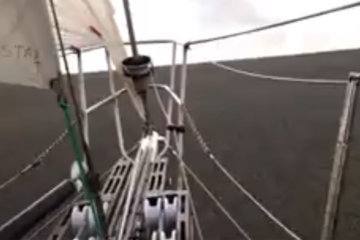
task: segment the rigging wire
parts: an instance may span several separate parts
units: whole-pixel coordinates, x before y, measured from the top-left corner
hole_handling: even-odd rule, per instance
[[[243,185],[239,183],[214,155],[208,146],[198,129],[192,117],[187,109],[183,103],[182,108],[188,121],[190,128],[204,153],[207,157],[213,161],[213,162],[224,174],[238,189],[268,217],[281,228],[290,236],[294,239],[301,240],[301,238],[297,234],[284,224],[276,217],[262,204],[256,199],[254,195],[249,192]]]
[[[190,189],[190,185],[189,185],[187,176],[185,171],[181,171],[181,174],[184,181],[185,187],[185,188],[189,190],[190,206],[194,216],[195,226],[200,240],[204,240],[203,233],[200,223],[198,214],[197,213],[193,199]],[[154,86],[154,90],[157,101],[160,107],[161,111],[165,118],[168,123],[172,122],[170,120],[171,116],[169,112],[169,115],[165,109],[165,106],[162,100],[155,81],[152,73],[151,72],[150,81],[153,86]],[[167,142],[168,146],[163,150],[166,150],[162,152],[164,152],[169,148],[171,147],[169,143],[170,142]],[[174,137],[176,143],[176,136],[174,132]],[[170,99],[172,99],[171,96]],[[162,154],[161,152],[160,155]]]
[[[71,124],[71,118],[64,87],[61,81],[60,91],[58,97],[59,105],[64,112],[65,120],[69,133],[69,138],[75,154],[76,155],[75,159],[78,165],[79,170],[84,190],[85,195],[89,202],[95,222],[96,230],[98,237],[106,237],[106,225],[103,207],[99,196],[96,187],[92,185],[95,179],[95,175],[93,172],[93,164],[87,143],[86,142],[84,134],[82,131],[84,129],[81,120],[81,111],[77,101],[66,55],[60,27],[55,7],[54,0],[50,0],[51,11],[55,27],[57,38],[59,42],[61,53],[63,57],[63,61],[65,66],[67,84],[69,89],[71,99],[73,103],[75,112],[75,116],[78,123],[78,131],[77,133]],[[83,166],[83,162],[86,162],[88,166],[88,173],[86,174]],[[85,158],[83,157],[83,153],[85,153]]]
[[[143,172],[144,163],[142,160],[144,152],[143,143],[144,142],[140,142],[140,146],[136,156],[133,162],[132,172],[130,176],[129,183],[129,187],[127,193],[125,202],[123,207],[123,211],[122,215],[120,219],[119,227],[119,231],[117,236],[116,239],[121,240],[125,239],[122,237],[124,236],[126,231],[125,227],[128,222],[128,217],[130,213],[131,203],[132,203],[134,198],[134,194],[136,193],[136,184],[140,182],[141,177],[141,173]]]
[[[210,149],[202,136],[199,131],[192,117],[184,103],[175,95],[171,94],[171,95],[176,102],[181,108],[184,113],[186,118],[189,123],[190,128],[205,155],[207,155],[209,159],[211,159],[215,164],[225,175],[250,201],[256,206],[271,220],[286,232],[290,236],[294,239],[301,240],[299,236],[283,223],[276,217],[262,204],[241,184],[232,176],[229,172],[220,162],[215,156]],[[157,84],[152,84],[152,86],[156,88]]]
[[[24,175],[28,173],[33,170],[34,170],[41,165],[42,165],[47,158],[50,153],[54,150],[54,148],[64,141],[65,137],[68,135],[68,131],[66,128],[50,145],[36,156],[33,161],[20,170],[11,177],[9,178],[0,185],[0,191],[1,191],[17,180],[21,177],[26,176]],[[73,121],[72,124],[73,125],[77,122]]]
[[[42,231],[46,228],[52,223],[59,217],[66,212],[70,210],[73,206],[83,195],[83,193],[78,193],[70,202],[63,207],[54,215],[49,218],[41,227],[37,229],[28,237],[26,239],[30,240],[39,235],[41,231]]]
[[[165,119],[167,125],[168,124],[171,122],[171,117],[170,113],[168,114],[165,108],[165,106],[162,100],[159,92],[157,88],[155,86],[154,88],[155,96],[159,106],[160,106],[161,113],[162,113]],[[165,139],[165,143],[163,148],[159,154],[159,157],[163,156],[166,152],[169,146],[170,142],[170,137],[169,139]],[[156,85],[154,78],[153,71],[150,71],[150,82],[151,84]]]
[[[129,239],[129,235],[131,234],[131,230],[133,229],[135,217],[138,212],[141,199],[144,197],[144,190],[146,183],[147,178],[148,179],[149,175],[149,171],[150,161],[149,161],[145,159],[145,162],[143,163],[143,167],[140,174],[139,179],[135,193],[135,196],[133,197],[131,209],[129,215],[128,213],[127,222],[127,230],[124,230],[124,238],[120,238],[123,239]]]
[[[167,112],[164,104],[161,98],[161,96],[157,88],[157,87],[154,87],[155,96],[160,108],[161,112],[165,118],[166,122],[169,123],[170,123],[170,116]],[[151,84],[154,84],[152,85],[156,86],[156,83],[154,79],[153,73],[151,71],[150,80]]]
[[[32,161],[23,168],[17,171],[16,173],[0,184],[0,192],[19,179],[19,178],[24,176],[33,170],[35,170],[39,167],[46,161],[48,156],[55,148],[57,146],[63,142],[68,134],[68,130],[66,129],[54,139],[49,146],[42,151],[37,155],[35,157]],[[129,158],[123,154],[127,152],[128,151],[123,151],[125,152],[121,152],[121,153],[125,158],[129,160]],[[75,119],[72,123],[72,125],[76,124],[76,123]],[[98,101],[105,99],[103,98]]]
[[[198,234],[199,240],[204,240],[203,232],[201,227],[199,218],[195,205],[191,192],[191,191],[188,179],[185,171],[184,170],[183,172],[184,168],[181,168],[181,174],[184,182],[185,188],[189,190],[189,193],[190,207],[194,217],[195,226]]]
[[[172,147],[170,147],[170,151],[175,157],[178,161],[182,163],[185,169],[199,185],[205,192],[214,202],[217,206],[235,227],[238,231],[245,239],[250,240],[251,240],[250,236],[249,235],[237,222],[226,209],[222,204],[216,197],[206,186],[199,178],[183,160],[178,154]]]
[[[220,162],[215,156],[210,149],[202,136],[199,131],[193,119],[186,106],[175,94],[170,94],[176,102],[181,108],[182,112],[184,113],[186,118],[189,123],[190,128],[201,148],[205,155],[211,160],[215,163],[215,164],[233,184],[256,206],[271,220],[281,228],[294,239],[299,240],[302,239],[294,232],[277,218],[263,205],[241,184],[232,176],[229,172]],[[153,87],[161,86],[152,84]]]
[[[74,199],[60,209],[56,214],[52,216],[43,224],[42,224],[40,228],[36,229],[27,239],[30,240],[37,236],[38,234],[51,224],[59,217],[67,211],[69,211],[73,206],[77,200],[78,200],[83,196],[83,192],[78,192],[74,198]],[[116,163],[107,170],[100,176],[100,180],[103,181],[108,174],[112,171],[115,166],[116,166],[117,162],[114,162]],[[136,148],[138,147],[138,143],[136,143],[126,152],[129,154],[133,153]]]
[[[270,75],[258,73],[247,71],[237,68],[232,67],[215,61],[210,62],[210,65],[211,64],[225,70],[230,71],[235,73],[252,77],[277,81],[294,82],[303,83],[307,83],[312,84],[310,83],[319,84],[345,84],[348,82],[340,79],[331,79],[333,80],[327,79],[320,79],[306,78],[290,77],[280,76]]]
[[[119,106],[119,101],[116,97],[113,102],[114,110],[114,118],[115,126],[117,133],[118,146],[122,155],[124,156],[126,160],[131,162],[132,160],[127,154],[124,144],[125,141],[123,135],[123,130],[122,123]],[[106,61],[108,69],[109,75],[109,86],[111,95],[115,95],[116,94],[116,90],[114,78],[114,74],[111,65],[111,61],[110,52],[105,48]]]
[[[90,206],[95,223],[95,226],[98,237],[104,238],[106,236],[105,229],[105,221],[104,210],[101,204],[99,196],[97,190],[93,187],[83,165],[84,161],[83,157],[83,153],[80,146],[77,134],[75,128],[71,124],[71,116],[69,106],[64,99],[60,99],[59,104],[63,111],[65,116],[65,123],[67,128],[69,132],[69,140],[75,155],[75,161],[78,166],[79,172],[79,178],[81,181],[84,191],[84,195]],[[90,168],[88,171],[90,172]]]
[[[65,69],[66,77],[66,84],[65,84],[60,81],[60,91],[64,91],[67,84],[69,90],[70,96],[74,106],[75,117],[78,123],[78,130],[80,138],[80,142],[82,149],[85,154],[86,158],[85,159],[90,171],[94,170],[93,169],[93,163],[88,146],[85,140],[83,132],[82,133],[83,125],[81,120],[82,118],[81,110],[76,97],[75,90],[73,84],[68,62],[65,51],[65,48],[58,19],[57,14],[55,7],[54,0],[50,0],[50,5],[57,37],[60,47],[60,51],[64,65]],[[62,92],[58,94],[60,94],[62,98],[66,98],[65,94],[66,93]]]
[[[280,27],[291,24],[310,19],[315,18],[333,13],[349,9],[360,6],[360,1],[358,1],[353,3],[333,8],[310,14],[303,16],[271,24],[258,27],[248,30],[238,32],[230,34],[220,36],[209,38],[197,40],[187,42],[184,46],[187,46],[204,43],[221,40],[238,36],[245,35],[262,31],[275,28]]]

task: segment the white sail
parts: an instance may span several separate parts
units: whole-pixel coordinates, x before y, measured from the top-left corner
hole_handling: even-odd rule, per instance
[[[49,88],[49,80],[57,77],[58,71],[58,61],[56,49],[46,4],[46,0],[0,0],[0,82],[42,88]]]
[[[49,81],[58,76],[59,71],[58,56],[53,28],[53,20],[49,6],[48,0],[0,0],[0,82],[42,88],[49,88]],[[110,53],[113,62],[116,68],[116,74],[118,78],[125,79],[125,85],[129,92],[132,100],[140,116],[144,119],[144,112],[142,103],[140,99],[135,93],[133,84],[131,80],[123,77],[122,70],[122,61],[126,56],[124,45],[113,17],[114,13],[112,6],[108,0],[54,0],[64,42],[66,47],[86,48],[97,46],[105,46]]]
[[[144,119],[144,111],[142,103],[140,99],[135,93],[133,84],[131,79],[124,77],[122,73],[122,61],[126,56],[125,48],[117,26],[113,17],[114,15],[114,11],[112,6],[108,0],[56,0],[55,3],[63,38],[66,46],[80,48],[87,48],[97,46],[105,46],[110,53],[113,64],[115,65],[117,78],[125,79],[125,87],[127,88],[131,98],[140,116]]]
[[[104,45],[104,31],[109,32],[113,27],[113,10],[111,6],[107,1],[101,0],[92,1],[84,0],[54,0],[64,43],[66,47],[85,48]],[[115,28],[110,35],[117,35],[116,25]],[[121,54],[121,58],[127,57],[124,50]],[[123,45],[121,39],[120,37],[120,44]],[[100,19],[104,20],[101,22],[98,20]]]

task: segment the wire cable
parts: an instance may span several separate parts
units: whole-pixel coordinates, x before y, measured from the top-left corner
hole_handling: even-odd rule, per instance
[[[229,66],[223,64],[218,62],[212,61],[214,62],[209,62],[213,65],[225,70],[230,71],[235,73],[252,77],[256,78],[265,79],[276,81],[293,82],[301,83],[318,84],[346,84],[348,81],[343,80],[339,79],[319,79],[307,78],[289,77],[281,76],[269,75],[258,73],[247,71]]]
[[[207,157],[213,161],[213,162],[224,174],[247,198],[253,203],[267,216],[275,223],[280,227],[294,239],[301,240],[301,239],[297,234],[284,224],[276,217],[262,204],[241,184],[234,178],[231,174],[220,162],[215,156],[210,149],[202,136],[199,131],[193,119],[185,106],[186,105],[181,104],[182,108],[188,121],[190,128],[204,153]]]
[[[170,117],[166,110],[164,102],[162,101],[161,96],[157,88],[155,87],[154,88],[155,96],[158,103],[161,111],[164,116],[167,123],[171,122],[170,121]],[[150,81],[153,86],[157,86],[156,85],[156,83],[154,79],[153,73],[151,73],[150,76]]]
[[[226,209],[222,204],[215,196],[206,186],[199,178],[183,160],[179,156],[175,150],[171,147],[170,148],[170,152],[175,156],[178,161],[182,163],[185,169],[192,177],[205,192],[214,202],[216,205],[223,213],[228,219],[235,227],[238,231],[245,239],[250,240],[251,240],[250,236],[249,235],[237,222]]]
[[[215,156],[210,149],[198,129],[192,117],[184,103],[178,98],[176,94],[169,92],[175,101],[180,107],[186,118],[189,124],[189,126],[196,139],[205,155],[207,155],[209,159],[213,161],[215,164],[233,184],[252,202],[268,217],[276,224],[292,237],[293,239],[300,240],[301,238],[294,232],[277,218],[263,205],[242,185],[238,182],[220,162]],[[151,85],[155,88],[160,85],[155,84]],[[174,144],[179,144],[176,140]]]
[[[179,164],[180,165],[179,169],[184,182],[185,188],[189,190],[190,204],[190,206],[194,216],[195,225],[198,235],[199,239],[202,240],[204,239],[203,232],[200,223],[200,219],[196,210],[195,204],[192,196],[190,187],[186,173],[186,172],[183,165]],[[176,149],[179,149],[179,146],[177,134],[174,132],[173,131],[173,135],[175,146],[176,144]]]
[[[9,178],[0,185],[0,191],[1,191],[17,180],[21,177],[33,170],[34,170],[42,164],[43,164],[47,157],[53,150],[54,148],[64,141],[65,137],[68,135],[68,131],[66,128],[49,146],[37,155],[33,161],[20,170],[15,174],[11,177]],[[73,126],[75,123],[75,121],[73,121]]]
[[[55,27],[57,39],[58,39],[65,69],[67,83],[74,109],[75,117],[78,123],[78,131],[77,133],[71,124],[71,116],[65,93],[64,85],[61,86],[61,92],[58,96],[58,102],[64,113],[65,120],[69,133],[69,139],[74,151],[75,157],[79,170],[80,176],[86,197],[89,201],[95,223],[97,235],[102,238],[106,237],[106,225],[103,207],[95,185],[93,184],[93,179],[89,179],[89,175],[92,177],[96,175],[93,172],[93,164],[88,145],[86,142],[84,134],[82,130],[84,129],[82,123],[81,110],[78,103],[73,85],[68,62],[66,57],[65,48],[62,37],[56,9],[55,6],[54,0],[50,0],[50,7]],[[87,163],[88,169],[88,175],[84,171],[83,162]],[[85,154],[85,158],[83,157],[83,153]]]
[[[187,42],[184,46],[187,46],[204,43],[221,40],[225,39],[249,34],[258,32],[275,28],[280,27],[291,24],[310,19],[315,18],[333,13],[349,9],[360,6],[360,1],[358,1],[353,3],[333,8],[310,14],[300,17],[294,18],[276,23],[266,25],[252,29],[238,32],[230,34],[220,36],[209,38],[197,40]]]
[[[190,207],[193,214],[195,225],[196,229],[198,234],[199,240],[204,240],[203,231],[201,227],[199,218],[195,205],[191,192],[190,186],[188,180],[186,173],[186,171],[181,171],[181,174],[184,182],[185,188],[186,189],[188,189],[189,193]],[[182,170],[185,170],[183,167]]]
[[[67,204],[60,209],[57,213],[49,218],[45,223],[41,225],[41,227],[35,230],[27,239],[30,240],[37,236],[37,235],[52,223],[59,217],[67,211],[69,211],[77,201],[83,196],[83,192],[78,192],[80,193],[77,193],[73,200],[72,200]],[[114,167],[115,167],[117,163],[116,161],[114,165],[113,165],[101,175],[100,179],[101,181],[104,180]],[[133,145],[127,152],[130,154],[138,147],[138,143],[137,143]]]
[[[184,181],[185,187],[185,188],[189,190],[190,204],[190,206],[194,216],[195,226],[200,240],[204,240],[203,233],[202,229],[201,228],[199,219],[195,206],[190,189],[190,188],[187,177],[185,171],[181,171],[181,174]],[[161,98],[159,91],[157,87],[152,73],[151,72],[150,80],[154,87],[154,90],[157,101],[160,107],[161,111],[165,118],[168,124],[169,122],[170,124],[170,116],[165,109],[165,106]],[[170,146],[169,142],[166,142],[167,146],[163,149],[165,150],[160,153],[161,156],[166,151]],[[176,136],[174,132],[174,139],[176,144]],[[171,97],[170,95],[170,99],[172,99]],[[170,141],[170,137],[169,140],[167,141]]]
[[[159,92],[157,88],[155,87],[154,88],[155,96],[161,111],[164,117],[167,124],[171,123],[170,122],[170,118],[171,118],[170,114],[168,114],[165,108],[165,106],[162,100]],[[166,137],[164,146],[163,148],[159,154],[160,157],[164,155],[166,152],[168,148],[170,143],[170,139]],[[153,74],[154,73],[150,72],[150,81],[152,85],[156,85]]]

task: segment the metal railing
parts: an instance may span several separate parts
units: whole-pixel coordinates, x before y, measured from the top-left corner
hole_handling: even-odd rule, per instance
[[[88,115],[92,113],[105,105],[109,104],[113,105],[116,133],[119,145],[119,149],[122,155],[126,156],[125,148],[119,109],[118,98],[127,91],[124,89],[116,90],[110,61],[110,57],[104,46],[98,46],[89,48],[79,49],[77,54],[78,64],[78,70],[79,68],[78,77],[79,83],[78,88],[80,103],[82,109],[83,115],[82,122],[83,120],[83,126],[84,136],[90,144],[89,133],[89,124]],[[90,51],[92,50],[99,49],[104,48],[106,52],[106,56],[107,70],[109,74],[108,79],[109,84],[110,94],[94,104],[90,106],[87,106],[86,89],[84,74],[82,70],[82,63],[81,56],[82,52]],[[178,43],[172,40],[148,40],[144,41],[139,41],[136,43],[140,45],[163,44],[171,44],[171,63],[169,73],[169,88],[173,91],[175,91],[176,74],[176,59],[177,47]],[[169,117],[167,123],[168,124],[172,124],[173,108],[173,100],[170,96],[167,102],[167,108]],[[166,142],[168,143],[170,140],[170,132],[166,129]],[[130,43],[127,42],[123,44],[129,45]],[[126,158],[130,159],[129,157]]]

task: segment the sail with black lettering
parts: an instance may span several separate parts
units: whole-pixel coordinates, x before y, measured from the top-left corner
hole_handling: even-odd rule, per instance
[[[49,81],[57,76],[59,67],[57,53],[46,4],[46,0],[27,1],[29,0],[0,0],[0,82],[12,84],[42,88],[49,88]]]
[[[54,30],[53,17],[51,13],[48,0],[0,0],[0,82],[12,84],[42,88],[49,88],[49,81],[57,77],[59,73],[59,57],[56,37]],[[113,17],[114,11],[111,3],[107,0],[53,0],[55,4],[58,19],[60,24],[62,37],[66,48],[74,47],[79,49],[99,47],[104,46],[109,51],[113,64],[116,69],[115,74],[118,79],[124,80],[124,84],[127,89],[137,111],[142,118],[144,118],[144,112],[142,102],[135,92],[132,81],[122,75],[122,61],[126,56],[126,52],[117,26]]]

